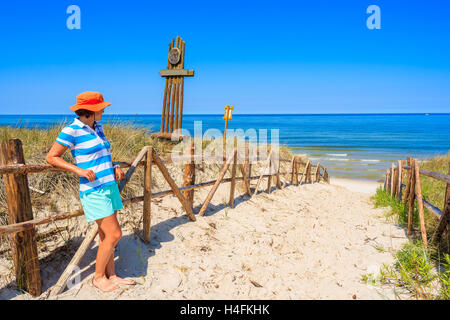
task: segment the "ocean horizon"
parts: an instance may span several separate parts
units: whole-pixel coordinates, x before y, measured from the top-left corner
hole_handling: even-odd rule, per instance
[[[431,157],[447,154],[450,150],[450,113],[347,113],[345,114],[233,114],[233,119],[228,121],[228,129],[258,130],[267,129],[270,144],[270,129],[279,129],[279,145],[286,145],[295,154],[307,157],[315,163],[319,162],[327,168],[332,177],[371,180],[383,179],[385,171],[394,160],[405,159],[407,155],[421,160]],[[18,115],[6,114],[0,116],[0,126],[7,126],[45,129],[59,123],[71,123],[75,114],[38,114]],[[106,123],[126,122],[153,132],[159,131],[161,114],[105,114],[101,122]],[[183,128],[194,134],[194,121],[202,121],[202,132],[214,128],[223,131],[224,125],[223,114],[184,114],[183,119]]]

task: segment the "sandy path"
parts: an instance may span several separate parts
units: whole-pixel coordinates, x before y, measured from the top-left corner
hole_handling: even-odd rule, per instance
[[[361,282],[361,276],[366,273],[377,271],[382,264],[394,261],[388,250],[399,248],[406,240],[404,230],[386,222],[383,214],[385,209],[375,209],[369,201],[370,195],[351,191],[341,186],[319,183],[310,185],[290,186],[282,190],[273,190],[270,194],[262,193],[251,199],[244,195],[237,199],[235,208],[231,209],[224,206],[228,198],[229,184],[222,185],[215,196],[205,217],[198,217],[197,222],[190,222],[184,214],[174,197],[159,199],[153,206],[151,245],[145,245],[131,230],[125,229],[116,251],[116,265],[119,275],[133,277],[139,284],[131,288],[123,287],[115,292],[101,295],[90,283],[95,261],[96,245],[85,256],[82,263],[81,286],[67,290],[56,298],[61,299],[281,299],[351,299],[355,296],[360,299],[394,298],[389,289],[375,288]],[[44,281],[56,281],[61,272],[46,272],[43,277]],[[195,194],[199,205],[209,189],[205,189]]]

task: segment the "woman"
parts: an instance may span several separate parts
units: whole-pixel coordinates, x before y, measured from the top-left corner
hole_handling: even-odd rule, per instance
[[[77,96],[77,104],[70,107],[78,116],[69,126],[64,127],[47,155],[46,160],[49,164],[74,173],[80,176],[80,198],[87,222],[96,221],[100,238],[96,261],[96,266],[92,284],[103,292],[108,292],[118,289],[118,284],[131,285],[135,284],[134,280],[121,278],[116,275],[114,265],[114,248],[122,234],[116,215],[116,211],[123,208],[119,190],[116,181],[124,179],[124,172],[117,166],[113,167],[111,158],[110,145],[103,132],[102,126],[96,122],[100,121],[105,107],[112,104],[104,101],[102,95],[97,92],[84,92]],[[71,164],[63,160],[62,156],[67,149],[70,149],[76,165]]]

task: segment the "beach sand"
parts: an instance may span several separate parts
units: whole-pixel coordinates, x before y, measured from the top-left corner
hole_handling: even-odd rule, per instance
[[[55,297],[47,297],[51,287],[58,279],[71,257],[68,253],[59,263],[52,261],[41,264],[44,292],[40,298],[50,299],[395,299],[391,289],[371,286],[360,280],[364,274],[377,273],[382,264],[393,262],[392,251],[400,248],[407,240],[404,229],[388,222],[384,216],[386,209],[372,207],[369,191],[375,187],[371,184],[333,179],[333,184],[317,183],[272,190],[270,194],[262,192],[250,199],[246,194],[237,198],[233,209],[226,205],[229,195],[229,184],[221,184],[204,217],[197,216],[197,222],[191,222],[184,213],[177,199],[171,196],[152,200],[152,215],[151,244],[146,244],[139,239],[137,230],[129,222],[124,226],[123,236],[115,250],[116,268],[119,276],[134,278],[138,284],[131,287],[122,286],[114,292],[102,294],[90,284],[95,266],[97,243],[93,244],[81,262],[80,284]],[[119,220],[130,219],[131,215],[136,218],[136,226],[142,228],[142,204],[138,204],[120,216]],[[17,295],[17,289],[0,287],[0,299],[31,299],[28,294]],[[195,193],[195,205],[197,212],[207,195],[209,187]],[[266,189],[265,179],[259,189]]]
[[[353,179],[335,178],[331,177],[330,180],[330,184],[336,185],[344,187],[349,190],[352,191],[368,194],[374,194],[379,186],[380,186],[384,185],[381,183],[369,180],[357,180]]]

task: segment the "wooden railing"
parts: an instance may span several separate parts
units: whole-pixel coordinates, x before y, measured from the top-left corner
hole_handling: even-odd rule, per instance
[[[266,164],[261,174],[255,176],[251,176],[252,164],[263,158],[257,157],[250,157],[248,144],[246,144],[244,158],[239,158],[235,142],[235,147],[225,163],[217,179],[195,184],[195,168],[196,160],[224,160],[224,157],[195,155],[193,143],[188,147],[184,156],[175,156],[170,159],[161,159],[157,153],[149,146],[143,147],[133,162],[116,161],[122,168],[128,168],[124,178],[119,184],[119,190],[122,191],[134,172],[137,166],[144,166],[144,188],[142,196],[123,199],[124,207],[137,202],[143,201],[143,235],[142,240],[148,243],[150,239],[151,213],[151,200],[170,195],[176,195],[191,221],[196,221],[193,209],[194,190],[213,185],[197,215],[203,216],[216,191],[220,184],[230,182],[230,191],[229,206],[234,207],[235,185],[237,181],[242,181],[247,194],[251,197],[255,195],[263,178],[267,178],[267,190],[270,194],[272,181],[275,177],[275,187],[283,189],[287,186],[290,177],[290,185],[300,185],[304,183],[309,183],[318,182],[322,179],[329,182],[328,170],[318,163],[315,167],[310,161],[303,162],[300,157],[295,156],[290,159],[276,159],[276,155],[271,151],[265,160]],[[36,226],[59,220],[74,218],[84,214],[82,209],[69,212],[59,213],[41,218],[34,218],[32,208],[27,177],[28,173],[55,172],[65,171],[48,165],[27,165],[24,158],[21,141],[17,139],[12,139],[1,144],[0,155],[0,172],[3,176],[8,206],[8,225],[0,226],[0,236],[11,235],[11,249],[13,256],[17,283],[35,297],[42,294],[36,237]],[[75,267],[79,264],[87,249],[98,233],[97,225],[94,224],[87,232],[83,241],[56,284],[51,290],[50,295],[60,294],[64,289],[67,281]],[[169,173],[165,164],[180,161],[185,162],[184,179],[183,187],[178,187]],[[151,177],[153,165],[157,167],[169,185],[171,189],[152,193]],[[286,172],[280,172],[279,162],[290,162],[290,170]],[[252,194],[250,181],[258,180]],[[224,177],[231,165],[231,178]],[[299,165],[305,165],[303,172],[299,173]],[[238,159],[241,175],[237,176]],[[284,177],[283,184],[280,177]]]
[[[387,170],[384,184],[384,188],[390,195],[395,197],[405,205],[408,203],[408,220],[407,233],[411,236],[413,229],[413,214],[415,201],[416,199],[419,213],[420,227],[422,240],[426,246],[428,242],[424,216],[424,208],[428,209],[439,221],[438,225],[431,238],[431,242],[435,242],[439,241],[448,224],[450,217],[450,167],[447,175],[419,168],[418,160],[408,157],[407,160],[398,160],[397,165],[391,164],[391,168]],[[443,211],[423,198],[421,185],[420,175],[428,176],[446,183],[446,187]],[[402,182],[404,169],[407,173],[407,180],[406,185]]]

